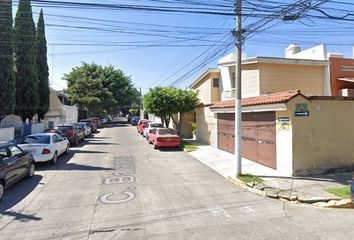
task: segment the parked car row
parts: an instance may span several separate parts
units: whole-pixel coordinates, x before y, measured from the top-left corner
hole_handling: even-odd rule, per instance
[[[140,119],[137,124],[137,130],[139,134],[146,138],[149,144],[153,144],[154,148],[155,149],[167,147],[165,148],[180,148],[181,146],[181,140],[174,130],[169,128],[165,128],[163,124],[161,123],[155,123],[145,119]]]
[[[75,146],[86,138],[97,132],[97,128],[102,128],[104,124],[112,120],[112,118],[105,117],[99,117],[87,119],[84,119],[77,123],[67,124],[60,124],[49,130],[49,132],[33,134],[24,137],[15,142],[4,143],[0,144],[0,202],[3,197],[6,188],[25,177],[32,177],[35,172],[35,163],[40,162],[48,162],[55,165],[60,155],[69,153],[69,147],[73,145]]]

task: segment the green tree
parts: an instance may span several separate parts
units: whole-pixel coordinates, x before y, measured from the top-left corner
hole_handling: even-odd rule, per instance
[[[82,66],[74,68],[70,73],[64,76],[68,83],[69,97],[74,100],[76,97],[74,93],[71,89],[77,82],[83,79],[87,79],[96,80],[111,94],[113,98],[115,103],[109,106],[110,112],[117,112],[117,109],[125,110],[126,113],[130,109],[132,104],[138,102],[140,94],[138,90],[134,86],[130,78],[124,74],[122,70],[116,69],[112,66],[104,67],[100,65],[94,64],[83,63]]]
[[[36,64],[37,62],[38,83],[38,87],[39,105],[37,111],[38,116],[39,120],[43,119],[45,115],[49,108],[49,97],[50,93],[49,86],[49,73],[47,61],[47,44],[45,34],[45,27],[43,13],[42,9],[41,9],[38,21],[37,28],[37,59]]]
[[[173,121],[177,128],[177,132],[180,133],[182,124],[185,120],[185,114],[194,111],[199,101],[197,95],[198,94],[191,90],[189,90],[175,89],[174,94],[174,98],[176,102],[176,104],[174,109],[175,115],[174,113],[171,117]]]
[[[111,64],[107,67],[97,66],[90,66],[95,67],[102,69],[102,76],[101,77],[103,85],[110,90],[114,97],[117,102],[117,108],[125,112],[129,110],[133,104],[139,104],[140,93],[133,84],[130,77],[124,74],[123,70],[115,69]]]
[[[0,120],[6,115],[14,113],[15,107],[15,79],[14,70],[13,47],[13,31],[12,26],[13,22],[12,17],[12,0],[0,1],[0,66]]]
[[[68,86],[68,91],[69,99],[73,102],[71,103],[77,104],[80,109],[84,109],[86,108],[91,116],[105,114],[112,111],[114,107],[117,104],[113,97],[112,93],[106,88],[102,84],[99,80],[90,78],[81,78],[79,79],[75,79],[75,81],[69,81],[72,82]],[[66,79],[71,79],[69,74]]]
[[[150,89],[144,97],[144,107],[147,112],[154,114],[159,117],[164,123],[166,127],[168,127],[171,119],[172,119],[177,128],[177,132],[180,133],[181,127],[186,113],[194,111],[195,108],[198,103],[198,99],[196,93],[190,90],[183,90],[175,88],[169,87],[157,87]]]
[[[131,108],[130,110],[129,108],[129,113],[133,115],[138,115],[139,111],[139,110],[135,108]]]
[[[17,13],[16,15],[14,28],[15,38],[15,51],[16,77],[16,104],[15,111],[17,115],[21,116],[24,122],[27,118],[31,121],[37,110],[39,102],[37,89],[38,87],[38,82],[36,62],[37,45],[36,42],[36,30],[32,15],[32,10],[30,0],[19,0]]]

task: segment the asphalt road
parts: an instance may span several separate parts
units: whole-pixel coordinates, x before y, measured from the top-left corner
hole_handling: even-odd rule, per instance
[[[21,239],[89,239],[93,240],[128,239],[253,239],[352,239],[354,235],[354,214],[353,210],[321,209],[273,200],[247,192],[231,184],[226,180],[182,151],[172,150],[155,150],[130,126],[116,123],[104,129],[80,146],[73,148],[68,156],[61,157],[57,166],[39,164],[35,178],[26,179],[9,188],[4,199],[0,204],[0,240]]]

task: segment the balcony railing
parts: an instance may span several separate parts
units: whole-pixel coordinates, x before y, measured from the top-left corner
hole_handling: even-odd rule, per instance
[[[229,99],[234,98],[235,98],[235,88],[230,89],[232,90],[227,90],[223,91],[222,96],[224,99],[231,98]]]

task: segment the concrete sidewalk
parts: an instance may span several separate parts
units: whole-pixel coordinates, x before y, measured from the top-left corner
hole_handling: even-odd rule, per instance
[[[260,177],[264,180],[264,188],[271,189],[278,193],[286,193],[295,195],[300,199],[308,200],[309,202],[312,200],[322,200],[324,201],[338,198],[324,190],[335,187],[342,187],[351,184],[352,178],[352,173],[341,173],[317,175],[308,177],[292,177],[268,167],[258,164],[257,163],[243,158],[242,161],[242,173],[244,174],[248,173]],[[193,144],[198,145],[198,150],[188,153],[199,161],[206,165],[226,178],[230,177],[235,179],[235,156],[227,152],[215,148],[208,145],[204,145],[193,141]]]

